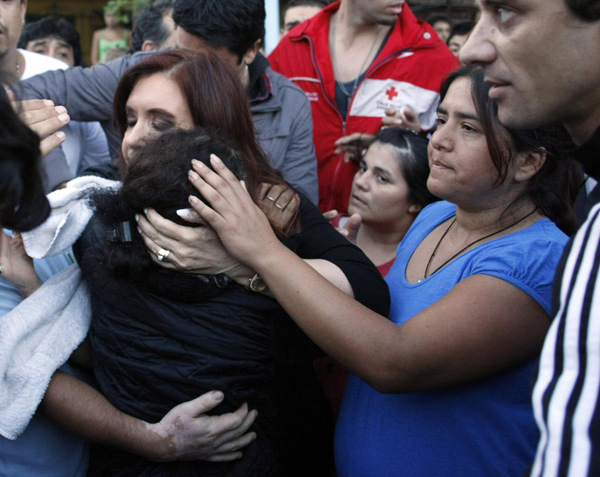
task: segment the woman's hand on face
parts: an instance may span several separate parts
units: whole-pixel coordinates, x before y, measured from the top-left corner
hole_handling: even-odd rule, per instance
[[[45,156],[65,141],[66,137],[63,131],[57,131],[69,123],[70,118],[65,107],[61,106],[55,106],[53,102],[49,100],[30,100],[26,101],[12,101],[11,104],[23,123],[31,129],[41,138],[40,149],[42,157]],[[9,96],[12,100],[15,96],[9,91]]]
[[[280,185],[272,185],[264,182],[259,189],[257,200],[257,204],[265,214],[273,225],[284,231],[296,215],[300,202],[298,195],[290,188]]]
[[[159,461],[169,461],[180,460],[184,461],[199,460],[218,462],[231,461],[242,457],[242,449],[255,439],[256,433],[247,431],[256,419],[257,411],[250,411],[245,403],[236,412],[219,415],[205,415],[208,411],[212,410],[222,402],[224,395],[220,392],[214,391],[205,394],[191,401],[178,405],[166,414],[161,421],[155,424],[148,424],[149,430],[157,435],[160,443],[167,443],[166,447],[158,445],[153,448],[153,454],[149,458]]]
[[[236,178],[216,156],[211,155],[211,163],[216,172],[212,171],[199,161],[192,161],[193,169],[189,174],[189,179],[203,197],[210,203],[211,207],[207,206],[194,196],[190,196],[190,203],[196,212],[217,232],[221,240],[230,253],[239,260],[252,267],[253,262],[266,255],[266,251],[269,247],[281,244],[275,235],[267,218],[260,208],[255,204],[242,183]]]
[[[248,278],[253,276],[254,272],[237,261],[229,254],[221,242],[216,232],[212,229],[195,213],[180,211],[180,216],[192,223],[200,223],[205,225],[197,227],[190,227],[179,225],[163,217],[154,210],[149,209],[145,216],[141,215],[136,219],[143,239],[154,262],[165,268],[196,274],[214,275],[224,273],[234,280],[240,279],[246,282]],[[170,250],[167,261],[158,260],[159,249]]]
[[[35,271],[33,264],[33,260],[26,254],[22,237],[19,233],[15,233],[14,237],[11,237],[5,233],[0,231],[0,265],[3,269],[1,277],[15,286],[21,295],[25,298],[33,293],[43,284]]]

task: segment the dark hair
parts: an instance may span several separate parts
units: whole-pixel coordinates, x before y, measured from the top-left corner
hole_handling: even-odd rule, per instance
[[[378,131],[373,142],[379,142],[385,145],[389,145],[396,149],[397,153],[397,157],[401,172],[409,187],[409,199],[414,203],[424,207],[433,202],[440,200],[427,189],[427,180],[430,173],[427,148],[429,140],[422,135],[409,129],[391,128],[385,128]]]
[[[177,84],[190,110],[195,127],[213,128],[231,139],[240,152],[240,158],[247,173],[246,186],[251,197],[255,200],[261,183],[280,184],[289,187],[272,167],[268,163],[256,139],[253,122],[250,111],[247,95],[237,75],[232,67],[212,52],[195,53],[185,50],[175,49],[157,53],[129,69],[122,76],[114,96],[113,115],[115,119],[115,126],[123,137],[127,127],[126,103],[134,87],[140,79],[159,73],[164,73]],[[288,232],[276,228],[276,231],[284,234]],[[124,163],[121,157],[121,166],[124,171]]]
[[[565,0],[567,5],[572,12],[582,20],[591,21],[595,21],[600,20],[600,0]]]
[[[214,48],[225,47],[238,56],[240,62],[245,54],[256,42],[264,37],[265,33],[264,23],[266,14],[265,13],[264,0],[177,0],[174,6],[173,19],[176,25],[184,30],[189,34],[196,36],[205,41]]]
[[[517,130],[503,127],[499,122],[497,112],[497,105],[488,95],[491,86],[484,81],[484,71],[480,66],[468,65],[451,73],[444,79],[440,92],[441,102],[445,97],[451,84],[458,78],[466,78],[470,80],[472,97],[479,120],[483,128],[491,158],[498,173],[497,186],[504,182],[510,164],[514,156],[513,151],[517,153],[530,151],[546,154],[545,164],[540,169],[529,181],[526,194],[535,204],[539,212],[551,219],[569,236],[577,230],[577,222],[573,205],[581,184],[581,175],[579,166],[573,160],[562,155],[561,148],[568,140],[568,134],[560,124],[556,123],[541,128]]]
[[[43,190],[42,182],[38,168],[40,153],[39,147],[40,141],[37,135],[20,121],[19,117],[14,111],[3,88],[0,88],[0,226],[19,231],[28,231],[44,222],[50,213],[50,207]],[[0,83],[7,84],[6,77],[0,77]]]
[[[60,38],[67,42],[73,48],[74,64],[76,66],[86,67],[87,65],[81,49],[80,40],[80,36],[74,25],[66,19],[62,17],[50,16],[31,23],[27,23],[23,28],[21,35],[18,42],[18,48],[26,49],[27,44],[31,41],[38,39],[52,36]]]
[[[447,41],[448,46],[453,37],[457,35],[462,36],[467,35],[471,32],[473,28],[473,24],[470,22],[460,22],[453,26],[450,34]]]
[[[160,47],[167,39],[171,33],[170,29],[164,24],[164,17],[165,13],[172,9],[172,6],[167,5],[160,7],[152,6],[148,6],[141,11],[134,19],[133,24],[131,46],[130,52],[133,53],[141,50],[144,42],[150,40],[156,47]]]
[[[327,7],[331,3],[327,0],[289,0],[286,4],[283,10],[283,16],[285,16],[285,12],[290,8],[302,6],[313,6],[323,8]]]
[[[432,16],[427,19],[427,23],[428,23],[433,26],[436,23],[441,21],[447,23],[452,26],[452,20],[448,17],[444,15],[441,15],[437,14]]]
[[[111,231],[124,221],[133,227],[135,214],[142,214],[144,208],[152,208],[171,221],[188,226],[198,226],[182,220],[176,213],[176,209],[189,208],[188,196],[193,195],[198,196],[198,192],[188,179],[187,174],[191,167],[191,158],[197,159],[212,169],[210,162],[210,154],[216,154],[238,179],[247,179],[240,151],[235,149],[235,144],[216,130],[198,128],[194,130],[176,129],[166,132],[146,143],[136,151],[123,174],[121,190],[111,192],[102,191],[91,196],[91,203],[103,224]],[[103,248],[101,259],[116,277],[140,282],[148,277],[148,273],[155,265],[148,254],[147,249],[139,234],[131,233],[131,241],[114,241]]]

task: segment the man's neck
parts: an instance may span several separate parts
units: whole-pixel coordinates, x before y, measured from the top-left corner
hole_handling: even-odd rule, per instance
[[[366,36],[374,37],[382,26],[387,29],[389,27],[366,20],[350,8],[347,2],[341,2],[339,9],[332,16],[330,21],[336,25],[330,25],[330,31],[333,26],[339,38],[351,44],[356,37]]]
[[[24,68],[24,60],[16,48],[12,48],[5,53],[0,59],[0,71],[8,75],[12,76],[16,76],[20,79],[22,75]]]
[[[567,130],[571,136],[575,144],[580,145],[589,140],[594,133],[600,126],[600,102],[589,114],[583,115],[578,119],[567,121],[564,124]]]
[[[342,2],[338,11],[331,16],[329,30],[330,52],[334,66],[334,73],[337,81],[346,82],[354,80],[367,69],[376,56],[389,31],[392,26],[375,23],[367,23],[359,21],[343,7],[346,2]]]

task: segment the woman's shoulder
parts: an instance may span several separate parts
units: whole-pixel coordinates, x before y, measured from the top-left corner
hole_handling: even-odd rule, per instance
[[[550,313],[550,298],[553,279],[564,249],[569,238],[548,219],[541,219],[525,229],[487,243],[480,247],[479,253],[475,253],[468,266],[468,275],[484,274],[494,276],[510,283],[526,292],[542,305]]]

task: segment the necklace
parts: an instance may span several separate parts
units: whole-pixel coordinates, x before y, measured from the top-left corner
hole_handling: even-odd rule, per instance
[[[354,93],[358,85],[358,82],[365,67],[367,62],[371,55],[377,43],[382,28],[379,25],[376,35],[368,53],[365,58],[361,66],[358,74],[353,83],[352,91],[350,92],[345,88],[344,83],[335,79],[336,83],[339,87],[343,94],[350,98]],[[335,71],[336,60],[335,59],[335,38],[336,22],[334,21],[332,25],[331,39],[331,43],[333,46],[331,49],[331,56],[332,64],[334,71],[334,77],[338,77]]]
[[[510,225],[478,239],[470,243],[455,254],[434,270],[431,274],[433,274],[442,268],[470,247],[486,239],[509,229],[520,223],[533,214],[538,208],[533,208],[535,209]],[[429,274],[429,268],[433,259],[437,252],[442,242],[452,227],[456,222],[456,217],[455,217],[439,240],[430,257],[426,267],[423,279],[419,279],[418,282],[420,282],[427,278]]]

